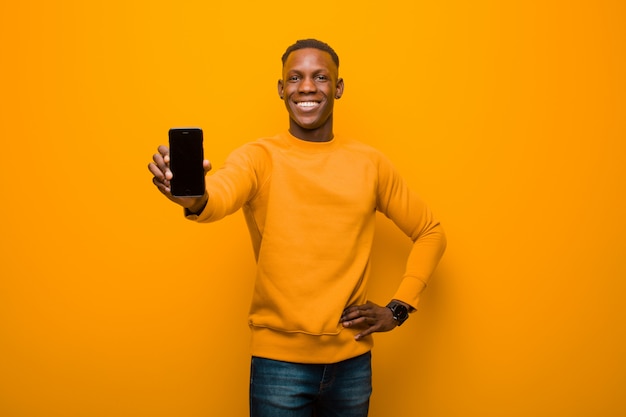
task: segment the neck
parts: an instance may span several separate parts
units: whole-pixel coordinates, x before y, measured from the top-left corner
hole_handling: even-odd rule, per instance
[[[313,129],[306,129],[300,126],[294,121],[290,118],[289,130],[290,134],[299,139],[310,142],[327,142],[332,140],[334,136],[332,126],[332,115],[323,126]]]

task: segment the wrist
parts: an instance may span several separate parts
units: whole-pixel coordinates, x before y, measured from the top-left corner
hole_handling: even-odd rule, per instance
[[[205,192],[205,195],[196,202],[189,207],[184,207],[184,213],[187,218],[192,219],[196,219],[200,213],[204,210],[208,202],[208,196]]]
[[[206,192],[205,193],[202,197],[201,197],[189,207],[187,209],[191,212],[197,214],[198,214],[203,211],[203,210],[206,206],[208,201],[208,196]]]
[[[391,310],[394,321],[396,320],[397,326],[401,326],[409,317],[409,312],[412,307],[405,303],[398,300],[393,300],[388,303],[386,307]]]

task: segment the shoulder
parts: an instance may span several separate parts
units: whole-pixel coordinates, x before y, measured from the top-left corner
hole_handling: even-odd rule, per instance
[[[246,143],[237,148],[234,152],[239,152],[251,154],[268,154],[278,149],[286,148],[286,142],[282,135],[277,135],[275,136],[268,136],[259,138]]]
[[[231,153],[231,157],[235,156],[242,157],[262,157],[267,155],[271,150],[273,148],[279,147],[280,139],[279,137],[262,137],[243,144],[234,149]]]
[[[349,139],[341,139],[341,148],[350,153],[354,155],[359,155],[364,158],[369,160],[377,165],[381,164],[387,164],[391,165],[391,162],[383,152],[373,146],[363,142],[356,140],[348,138]]]
[[[255,172],[255,176],[263,176],[268,174],[273,164],[273,155],[280,146],[280,137],[262,137],[240,145],[232,150],[224,163],[224,167],[229,167],[235,170],[247,170],[251,172]]]

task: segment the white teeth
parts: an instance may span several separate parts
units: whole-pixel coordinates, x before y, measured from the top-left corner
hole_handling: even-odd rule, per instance
[[[297,105],[301,107],[312,107],[317,105],[319,103],[315,102],[298,102]]]

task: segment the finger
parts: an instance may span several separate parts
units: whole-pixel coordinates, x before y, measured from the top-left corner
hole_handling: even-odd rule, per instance
[[[354,305],[346,308],[343,312],[341,321],[354,319],[363,316],[375,317],[375,313],[374,309],[375,305],[368,301],[364,304],[360,305]]]
[[[362,312],[358,306],[352,306],[345,309],[342,314],[340,321],[341,322],[358,318],[362,316]]]
[[[359,340],[375,332],[376,330],[376,326],[371,326],[369,327],[355,336],[355,340]]]
[[[164,145],[160,145],[158,148],[159,153],[165,158],[166,156],[169,160],[169,153],[170,155],[169,147],[168,147]]]
[[[165,161],[163,155],[159,153],[155,153],[152,158],[156,167],[157,167],[163,172],[165,172],[165,170],[168,166],[168,165]]]
[[[153,174],[154,178],[163,181],[165,178],[163,171],[154,163],[152,162],[148,164],[148,168],[151,173]]]
[[[153,181],[156,186],[163,192],[168,193],[170,192],[170,181],[166,177],[162,170],[154,163],[150,163],[148,166],[149,171],[153,174]],[[162,188],[158,186],[162,184]]]
[[[376,323],[376,320],[373,318],[365,316],[360,316],[360,317],[353,319],[343,321],[342,325],[345,327],[351,327],[368,326],[372,325]]]
[[[155,177],[153,177],[153,182],[160,192],[171,198],[171,190],[169,187],[169,181],[161,181]]]
[[[163,144],[158,147],[158,153],[153,156],[154,162],[159,169],[163,172],[163,176],[168,180],[172,179],[173,175],[169,167],[170,159],[169,148]]]
[[[353,307],[346,307],[342,312],[340,319],[340,321],[343,321],[345,317],[347,317],[353,309]]]
[[[372,319],[373,320],[369,321],[370,325],[362,331],[355,336],[355,340],[358,340],[364,337],[376,332],[383,331],[382,323],[378,320]]]

